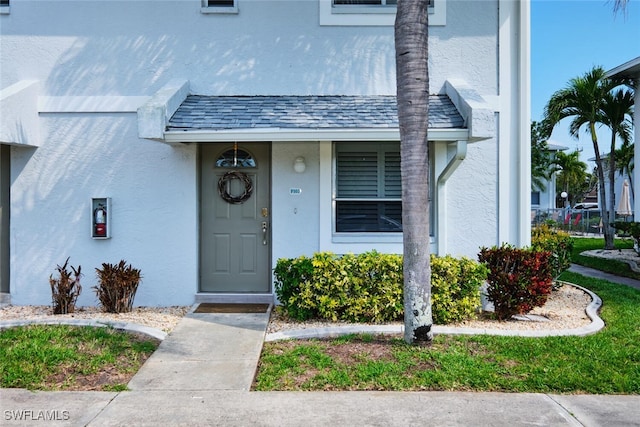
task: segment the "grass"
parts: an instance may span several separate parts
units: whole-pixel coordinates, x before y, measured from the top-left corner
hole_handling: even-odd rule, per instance
[[[436,336],[431,346],[421,347],[406,345],[400,338],[353,336],[323,340],[274,342],[265,344],[254,386],[256,390],[439,390],[612,394],[640,394],[640,291],[624,286],[571,273],[563,273],[562,279],[592,289],[605,301],[600,315],[606,322],[605,329],[594,335],[583,337],[554,337],[538,338],[483,336]]]
[[[604,248],[604,238],[575,238],[572,256],[572,262],[577,264],[622,276],[640,280],[640,273],[633,272],[630,268],[628,264],[618,261],[579,255],[584,251],[602,249]],[[631,239],[615,239],[615,245],[617,249],[629,249],[633,248],[633,243]]]
[[[101,327],[78,327],[59,325],[31,325],[22,327],[10,328],[0,331],[0,386],[4,388],[24,388],[32,390],[90,390],[119,391],[127,389],[126,383],[158,346],[158,342],[150,338]]]

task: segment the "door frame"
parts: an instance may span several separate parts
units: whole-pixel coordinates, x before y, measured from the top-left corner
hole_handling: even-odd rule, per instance
[[[9,242],[10,220],[10,171],[11,163],[10,159],[11,153],[11,147],[0,143],[0,303],[9,302],[10,288],[10,246]]]
[[[203,213],[202,205],[203,201],[202,177],[203,159],[203,148],[205,145],[219,147],[221,153],[227,148],[234,145],[233,141],[205,143],[198,144],[197,155],[198,228],[198,278],[196,298],[196,302],[252,303],[274,303],[274,296],[272,270],[272,259],[273,237],[272,226],[273,222],[272,207],[272,191],[271,184],[273,175],[272,164],[272,142],[252,141],[238,142],[238,148],[240,149],[248,144],[254,144],[267,145],[267,152],[265,158],[260,160],[268,162],[268,193],[267,202],[269,213],[269,233],[267,254],[266,277],[268,277],[268,291],[263,293],[239,292],[214,292],[202,290],[202,241],[203,237],[202,228],[203,221],[202,217]],[[253,153],[250,148],[248,151]]]

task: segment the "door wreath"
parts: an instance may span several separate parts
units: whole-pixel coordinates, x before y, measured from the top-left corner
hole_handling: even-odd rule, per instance
[[[250,177],[246,174],[240,171],[234,171],[227,171],[218,181],[218,190],[221,198],[231,204],[241,204],[250,198],[253,190],[253,184]],[[243,182],[244,186],[244,190],[242,194],[235,196],[229,193],[227,184],[233,179],[237,179]]]

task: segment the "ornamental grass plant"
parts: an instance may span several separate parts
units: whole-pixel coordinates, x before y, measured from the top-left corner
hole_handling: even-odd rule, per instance
[[[69,264],[69,256],[62,266],[56,266],[57,276],[51,275],[49,281],[51,287],[53,311],[54,314],[66,314],[75,312],[75,305],[82,289],[80,282],[81,272],[81,265],[75,268]],[[69,272],[68,268],[72,269]]]
[[[102,263],[102,268],[96,268],[98,280],[98,285],[94,287],[97,297],[102,308],[105,312],[116,313],[131,312],[136,292],[142,277],[140,270],[128,265],[123,259],[117,264]]]

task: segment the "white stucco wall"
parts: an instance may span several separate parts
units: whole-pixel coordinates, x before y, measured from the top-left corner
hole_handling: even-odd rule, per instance
[[[303,143],[276,142],[272,146],[272,187],[271,191],[272,203],[272,257],[274,266],[278,258],[291,258],[303,255],[311,256],[315,252],[319,250],[320,197],[318,191],[318,182],[320,170],[320,164],[318,144],[309,142]],[[295,159],[300,156],[304,157],[306,168],[303,173],[296,173],[293,168]],[[301,193],[297,195],[292,195],[290,189],[300,189]]]
[[[43,143],[37,150],[13,149],[11,197],[11,279],[12,301],[17,304],[35,303],[50,304],[49,276],[57,264],[62,264],[69,255],[72,266],[81,265],[84,276],[80,305],[95,304],[95,295],[91,289],[96,283],[94,269],[104,262],[116,263],[123,259],[142,270],[143,282],[138,291],[137,304],[192,304],[197,284],[197,238],[196,146],[173,147],[137,138],[136,117],[134,113],[104,114],[83,114],[65,113],[43,115],[40,120]],[[112,197],[112,238],[107,240],[93,240],[90,233],[91,197]]]
[[[192,303],[198,284],[198,204],[196,145],[169,145],[137,138],[136,108],[172,80],[189,82],[190,93],[211,95],[308,94],[396,94],[393,27],[320,26],[317,1],[241,1],[239,14],[201,14],[199,0],[135,1],[12,1],[10,14],[0,16],[0,90],[25,80],[38,81],[38,105],[28,107],[38,112],[38,149],[12,148],[11,289],[13,303],[50,303],[48,276],[69,255],[73,265],[81,264],[85,275],[80,305],[93,304],[94,267],[124,259],[141,269],[144,277],[135,304],[163,305]],[[340,242],[331,237],[331,142],[303,143],[273,141],[272,150],[272,260],[325,250],[341,253],[376,248],[383,252],[400,252],[401,240]],[[502,99],[495,107],[512,109],[512,85],[500,88],[498,28],[500,24],[496,2],[448,1],[446,25],[430,28],[430,86],[433,93],[443,93],[447,79],[463,82],[489,100]],[[501,193],[496,181],[500,162],[497,137],[468,145],[467,156],[447,184],[449,230],[446,245],[449,253],[474,257],[479,247],[492,245],[515,232],[511,223],[499,234],[497,217],[509,218],[508,197],[517,197],[515,187]],[[112,197],[112,239],[100,241],[89,238],[90,197]],[[306,157],[306,173],[296,175],[292,166],[296,156]],[[484,119],[491,129],[500,126],[497,116],[490,114]],[[435,163],[441,170],[448,160],[444,153]],[[290,196],[289,188],[302,188],[302,195]],[[513,145],[515,131],[501,141]],[[514,165],[501,173],[511,176],[517,172]],[[503,70],[512,71],[514,64],[510,63]]]

